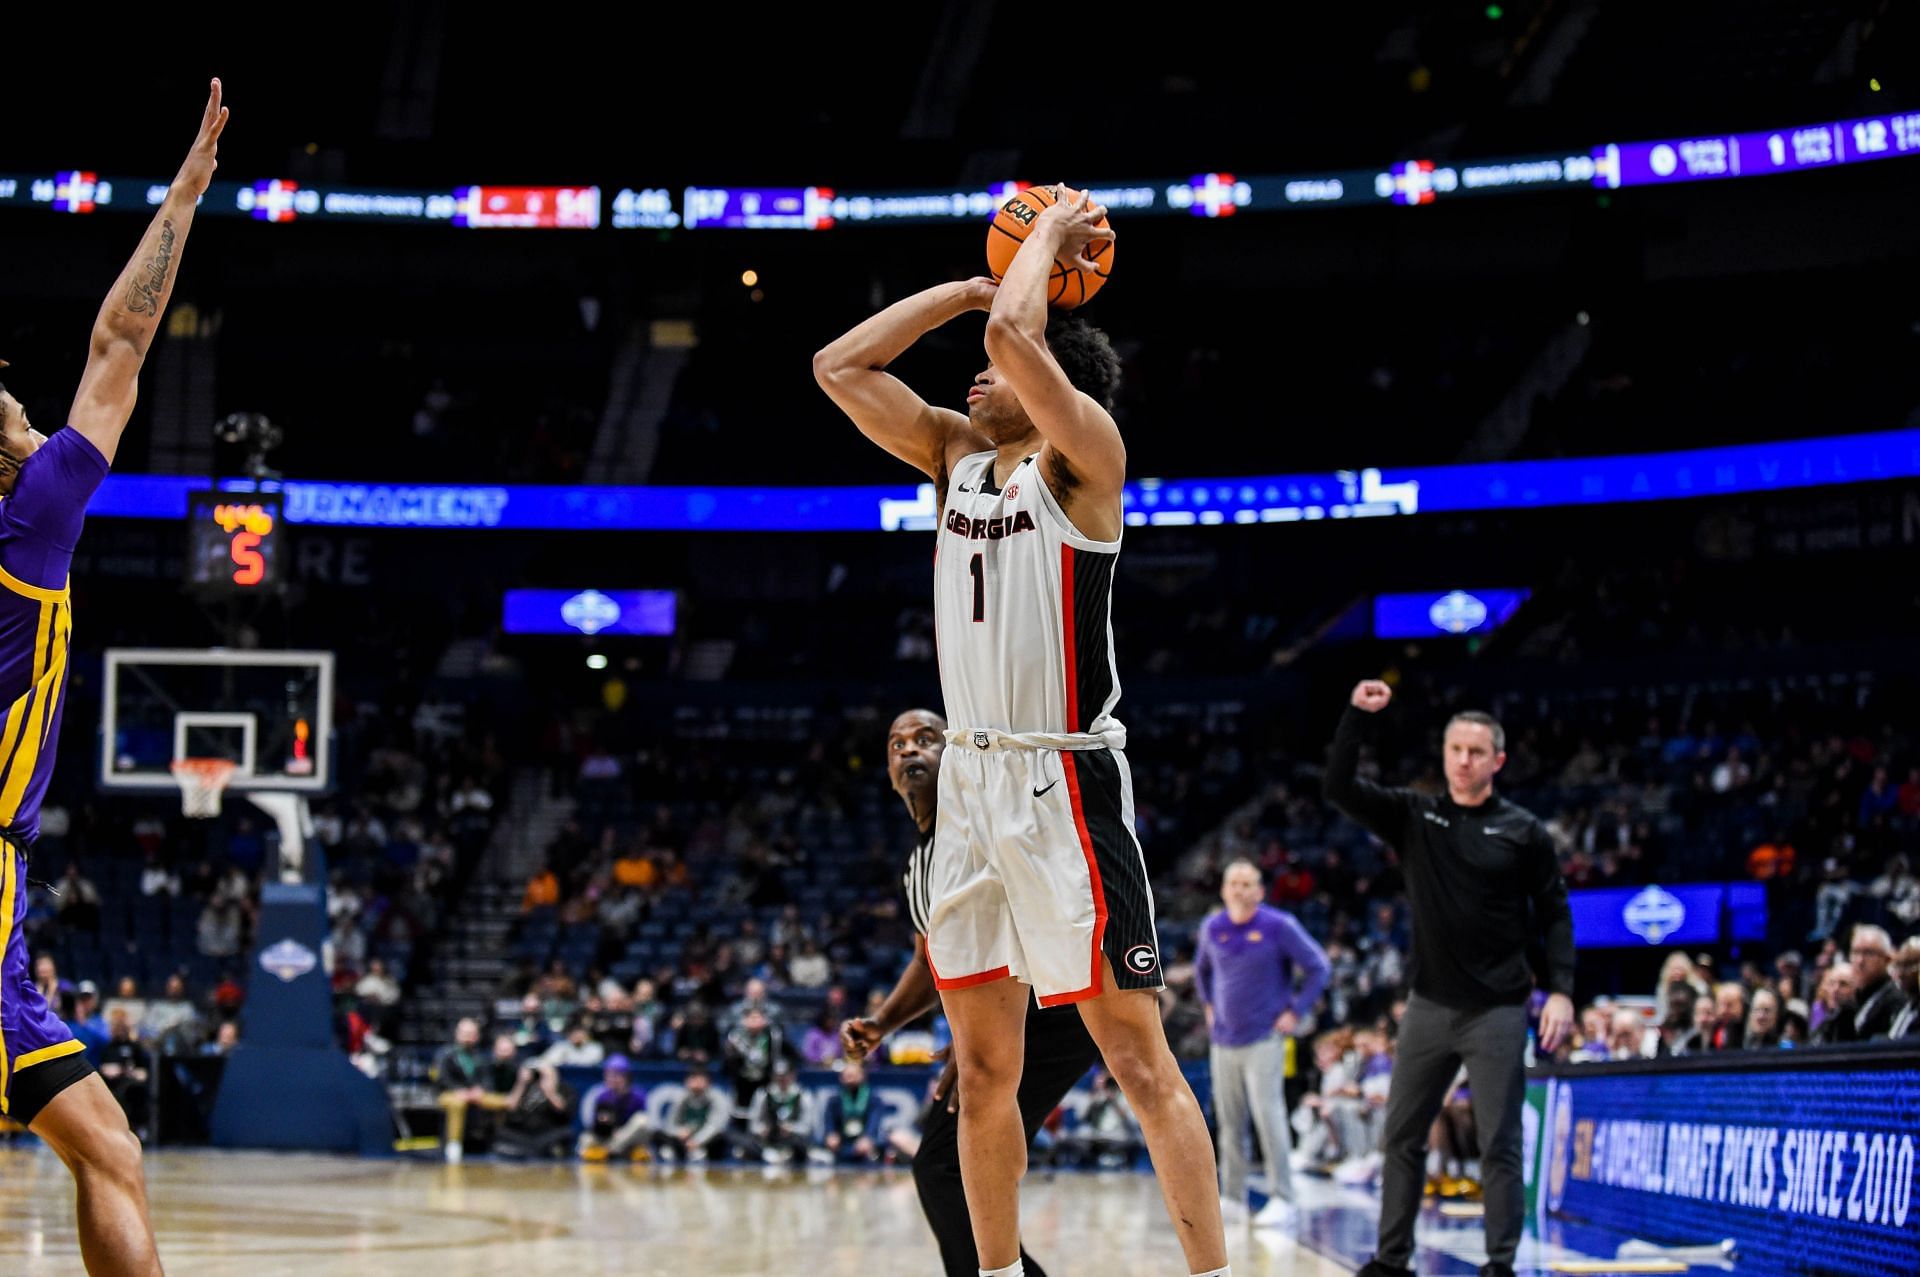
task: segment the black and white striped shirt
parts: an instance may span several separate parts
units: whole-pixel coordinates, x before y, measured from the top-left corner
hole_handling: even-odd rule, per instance
[[[910,918],[917,933],[923,936],[927,934],[931,907],[930,876],[930,863],[935,835],[931,830],[921,836],[908,860],[907,867],[902,877],[902,887]]]

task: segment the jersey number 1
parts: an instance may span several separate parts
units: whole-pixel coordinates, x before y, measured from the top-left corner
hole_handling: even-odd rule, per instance
[[[970,562],[969,569],[973,583],[973,622],[984,622],[984,557],[982,553],[975,553]]]

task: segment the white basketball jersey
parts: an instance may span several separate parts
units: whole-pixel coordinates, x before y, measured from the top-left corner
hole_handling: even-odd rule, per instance
[[[1112,714],[1120,697],[1111,621],[1111,588],[1121,541],[1092,541],[1073,528],[1039,472],[1036,453],[1017,464],[1003,488],[994,487],[995,452],[963,457],[951,473],[935,557],[935,610],[939,667],[947,717],[953,730],[1105,735],[1123,743],[1124,730]]]

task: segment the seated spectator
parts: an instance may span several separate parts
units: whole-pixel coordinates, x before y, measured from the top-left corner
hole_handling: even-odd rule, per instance
[[[845,1163],[874,1163],[880,1160],[883,1148],[880,1125],[882,1110],[874,1096],[863,1064],[850,1061],[841,1066],[839,1087],[828,1100],[824,1116],[822,1146],[834,1160]]]
[[[804,1162],[811,1142],[814,1124],[808,1095],[797,1084],[792,1063],[783,1058],[775,1060],[769,1083],[754,1095],[748,1114],[749,1141],[743,1147],[743,1156],[759,1156],[769,1164]]]
[[[49,1007],[58,1014],[64,1006],[68,997],[73,991],[72,985],[60,977],[55,960],[51,956],[42,955],[35,960],[34,971],[34,984]]]
[[[1648,1047],[1658,1045],[1658,1037],[1647,1033],[1646,1020],[1639,1011],[1623,1007],[1615,1009],[1611,1018],[1607,1043],[1607,1058],[1616,1061],[1649,1058],[1653,1053]]]
[[[586,1161],[605,1161],[612,1157],[630,1157],[636,1161],[645,1159],[646,1150],[642,1142],[652,1131],[643,1092],[632,1083],[630,1062],[625,1055],[614,1054],[605,1061],[602,1082],[590,1089],[582,1102],[582,1130],[578,1146],[579,1155]]]
[[[829,959],[810,936],[800,940],[798,952],[788,962],[788,977],[792,987],[810,989],[826,987],[831,978],[831,967]]]
[[[1329,1169],[1338,1164],[1365,1156],[1375,1145],[1370,1113],[1359,1083],[1359,1060],[1349,1057],[1348,1048],[1353,1042],[1352,1030],[1335,1029],[1314,1039],[1314,1053],[1321,1077],[1319,1092],[1307,1094],[1292,1118],[1300,1137],[1301,1164]]]
[[[614,985],[604,997],[596,999],[597,1004],[587,1014],[591,1034],[602,1046],[609,1056],[620,1053],[630,1044],[634,1036],[634,1019],[632,998],[626,991]]]
[[[149,898],[159,896],[176,897],[180,894],[181,884],[178,873],[161,861],[157,851],[148,851],[139,886],[141,895]]]
[[[481,1027],[476,1019],[464,1018],[456,1023],[454,1042],[439,1053],[430,1069],[429,1077],[439,1088],[438,1103],[445,1115],[444,1149],[448,1161],[458,1163],[462,1158],[468,1106],[473,1105],[497,1109],[505,1107],[504,1096],[496,1094],[496,1102],[489,1104],[489,1068],[480,1051]]]
[[[100,1051],[110,1041],[111,1033],[108,1021],[100,1014],[98,987],[91,981],[81,981],[74,992],[72,1013],[66,1021],[75,1038],[83,1043],[90,1059],[98,1062],[101,1057]]]
[[[1891,966],[1892,976],[1904,999],[1904,1004],[1897,1010],[1886,1036],[1891,1039],[1902,1039],[1920,1036],[1920,935],[1908,939],[1895,954]]]
[[[829,1010],[821,1013],[809,1027],[803,1037],[800,1050],[802,1059],[807,1064],[820,1067],[831,1066],[841,1058],[842,1052],[837,1023],[833,1020],[833,1013]]]
[[[145,1038],[146,1032],[144,1025],[147,1003],[139,995],[138,984],[132,976],[123,976],[117,984],[114,996],[105,1001],[103,1011],[110,1019],[115,1010],[125,1013],[133,1027],[136,1038]]]
[[[389,1010],[398,1004],[401,994],[400,986],[391,978],[384,960],[375,957],[369,964],[367,972],[354,986],[354,992],[363,1004],[384,1011]]]
[[[1790,950],[1780,954],[1774,961],[1775,978],[1773,986],[1783,1002],[1804,998],[1807,990],[1803,957],[1799,952]]]
[[[1857,1008],[1856,970],[1847,962],[1837,962],[1828,968],[1819,985],[1812,1010],[1813,1019],[1811,1041],[1815,1046],[1853,1041],[1854,1012]]]
[[[674,1057],[684,1062],[705,1064],[721,1053],[721,1037],[705,1003],[695,1002],[675,1014],[670,1022],[675,1042]]]
[[[695,1069],[687,1076],[683,1093],[670,1108],[663,1128],[652,1135],[651,1142],[656,1155],[666,1161],[704,1162],[710,1157],[724,1157],[727,1151],[725,1133],[732,1118],[732,1111],[724,1093],[713,1088],[710,1077],[704,1069]]]
[[[100,921],[100,893],[94,883],[80,872],[77,863],[70,861],[57,886],[58,920],[62,928],[94,934],[98,934]]]
[[[223,1020],[218,1027],[213,1038],[200,1046],[198,1054],[204,1057],[226,1057],[240,1044],[240,1035],[238,1022],[234,1020]]]
[[[1704,1037],[1696,1022],[1698,1008],[1711,1005],[1699,997],[1690,984],[1682,984],[1668,991],[1668,1013],[1659,1030],[1662,1054],[1677,1057],[1700,1053],[1704,1048]]]
[[[1583,1010],[1580,1015],[1577,1039],[1568,1057],[1571,1062],[1594,1062],[1610,1059],[1608,1036],[1611,1017],[1610,1005],[1604,1002],[1596,1002]]]
[[[1364,1116],[1369,1143],[1364,1150],[1345,1159],[1334,1171],[1335,1180],[1348,1185],[1364,1185],[1374,1183],[1385,1160],[1378,1146],[1389,1089],[1392,1067],[1392,1044],[1386,1033],[1377,1028],[1355,1030],[1353,1035],[1355,1075],[1358,1084],[1360,1110]]]
[[[1782,1033],[1780,1045],[1784,1048],[1804,1046],[1810,1044],[1811,1034],[1808,1003],[1800,999],[1790,999],[1785,1002],[1782,1013]]]
[[[332,961],[331,970],[338,975],[350,975],[361,972],[365,968],[368,948],[366,935],[356,916],[342,915],[336,922],[326,942]]]
[[[1708,1050],[1740,1050],[1747,1017],[1747,996],[1745,988],[1737,982],[1723,982],[1714,990],[1713,1019],[1706,1036]]]
[[[538,1067],[551,1070],[566,1067],[593,1067],[601,1065],[607,1054],[602,1044],[592,1038],[588,1021],[583,1018],[577,1018],[568,1024],[565,1037],[547,1048],[535,1061]]]
[[[1869,885],[1869,893],[1881,901],[1887,915],[1903,929],[1910,929],[1920,922],[1920,880],[1913,873],[1906,855],[1894,855],[1888,859],[1884,873]]]
[[[1692,959],[1684,952],[1676,950],[1670,953],[1663,963],[1655,991],[1655,1021],[1664,1025],[1670,1016],[1670,1001],[1673,991],[1681,987],[1689,987],[1697,996],[1704,997],[1710,993],[1710,987],[1695,974]]]
[[[519,1068],[513,1090],[509,1093],[495,1141],[496,1152],[506,1155],[556,1157],[563,1155],[574,1122],[573,1107],[575,1093],[554,1069],[541,1069],[528,1065]]]
[[[740,1024],[728,1034],[724,1045],[725,1067],[734,1091],[734,1103],[737,1111],[745,1111],[755,1095],[771,1080],[774,1061],[789,1058],[790,1049],[780,1026],[771,1022],[764,1011],[754,1008],[746,1011]]]
[[[622,886],[650,892],[659,882],[659,870],[641,845],[632,844],[612,865],[613,880]]]
[[[730,1030],[740,1025],[748,1013],[756,1010],[771,1019],[776,1012],[769,998],[768,986],[765,981],[755,978],[746,981],[741,998],[729,1008],[725,1026]]]
[[[1480,1155],[1466,1070],[1462,1067],[1457,1072],[1430,1132],[1425,1195],[1449,1200],[1479,1197]]]
[[[214,958],[229,958],[239,954],[243,916],[239,905],[235,900],[216,898],[209,901],[202,911],[196,929],[196,942],[198,950],[203,956]]]
[[[538,993],[528,992],[522,998],[519,1018],[515,1022],[511,1032],[517,1046],[525,1050],[543,1051],[552,1038]]]
[[[661,1037],[666,1017],[665,1007],[658,995],[655,981],[642,977],[635,985],[632,996],[633,1025],[629,1045],[632,1054],[641,1057],[649,1057],[666,1052],[667,1048]]]
[[[557,906],[560,898],[560,884],[551,866],[545,866],[531,876],[524,891],[520,911],[525,914],[541,908],[553,908]]]
[[[1848,959],[1857,972],[1857,1008],[1854,1014],[1852,1040],[1863,1041],[1886,1035],[1906,999],[1891,977],[1890,970],[1893,953],[1891,939],[1883,927],[1861,924],[1852,930]]]
[[[147,1129],[151,1074],[151,1055],[134,1037],[131,1024],[123,1012],[111,1019],[108,1038],[96,1056],[100,1075],[125,1114],[130,1128],[145,1141],[149,1136]]]
[[[143,1036],[163,1054],[178,1054],[187,1052],[197,1045],[203,1033],[199,1013],[188,997],[184,978],[177,973],[169,976],[165,984],[163,997],[150,1003],[142,1022]]]
[[[1129,1165],[1145,1147],[1141,1129],[1124,1096],[1105,1069],[1097,1069],[1094,1075],[1091,1095],[1079,1120],[1056,1144],[1057,1156],[1069,1164],[1077,1166],[1097,1165],[1101,1169],[1118,1169]]]
[[[1753,1050],[1776,1049],[1782,1045],[1781,1038],[1783,1029],[1780,1000],[1777,993],[1772,988],[1762,988],[1752,995],[1743,1041],[1744,1049]]]

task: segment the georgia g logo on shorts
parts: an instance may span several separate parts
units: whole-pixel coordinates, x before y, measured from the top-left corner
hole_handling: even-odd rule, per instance
[[[1134,973],[1143,975],[1152,972],[1158,965],[1157,955],[1152,945],[1140,944],[1128,950],[1124,958],[1125,965]]]

